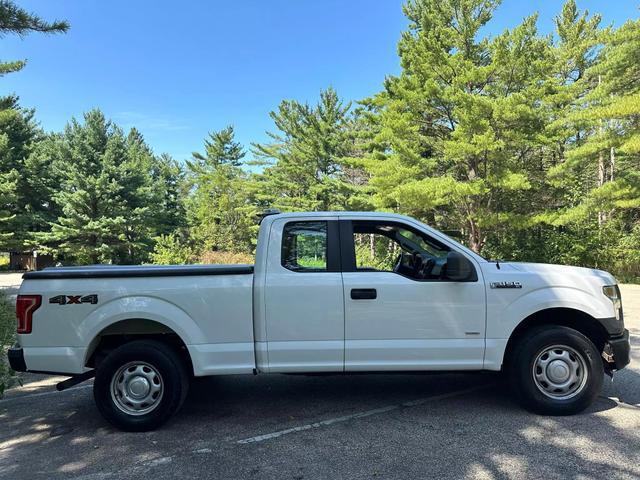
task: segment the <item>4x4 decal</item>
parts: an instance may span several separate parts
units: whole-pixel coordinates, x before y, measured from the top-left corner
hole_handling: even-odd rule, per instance
[[[84,304],[82,303],[97,304],[98,302],[98,294],[91,294],[83,296],[79,295],[60,295],[49,298],[49,303],[62,305],[75,304]]]

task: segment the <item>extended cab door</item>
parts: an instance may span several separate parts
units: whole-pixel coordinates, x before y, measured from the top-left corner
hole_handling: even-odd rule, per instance
[[[264,294],[268,372],[344,371],[344,304],[342,280],[339,265],[338,223],[337,218],[294,218],[274,220],[270,230]]]
[[[341,236],[345,310],[345,371],[392,370],[482,369],[485,341],[485,289],[477,266],[477,273],[468,281],[450,281],[443,276],[450,247],[414,226],[395,221],[361,220],[341,220]]]

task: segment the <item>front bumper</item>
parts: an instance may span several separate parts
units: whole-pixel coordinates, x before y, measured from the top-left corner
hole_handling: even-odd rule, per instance
[[[24,357],[24,352],[22,348],[17,347],[13,347],[8,350],[8,356],[9,364],[12,370],[19,372],[26,372],[26,365]]]
[[[616,370],[620,370],[630,363],[630,343],[629,332],[626,328],[622,335],[609,337],[605,346],[605,352],[608,356],[609,366]]]

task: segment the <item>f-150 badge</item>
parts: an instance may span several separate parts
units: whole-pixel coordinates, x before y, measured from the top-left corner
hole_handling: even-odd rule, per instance
[[[520,282],[514,281],[503,281],[499,282],[491,282],[490,284],[490,288],[495,289],[518,289],[522,288],[522,284]]]

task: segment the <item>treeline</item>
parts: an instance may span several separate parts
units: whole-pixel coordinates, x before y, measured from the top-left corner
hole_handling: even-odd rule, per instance
[[[537,31],[535,14],[514,28],[490,37],[482,33],[499,2],[492,0],[411,0],[403,7],[410,24],[398,43],[401,73],[386,77],[380,93],[351,103],[340,98],[333,88],[324,89],[315,105],[285,99],[271,115],[274,127],[266,144],[239,145],[230,126],[211,133],[200,150],[184,163],[153,152],[136,129],[126,133],[97,110],[71,121],[62,133],[45,133],[37,126],[33,110],[21,108],[16,97],[4,98],[0,115],[0,195],[3,250],[36,250],[53,253],[62,263],[164,263],[249,261],[255,247],[256,215],[267,207],[288,210],[387,210],[411,215],[453,235],[483,255],[493,258],[575,264],[610,269],[623,279],[640,278],[640,22],[634,19],[615,29],[601,25],[601,17],[580,11],[573,0],[566,2],[555,19],[555,34],[546,36]]]

